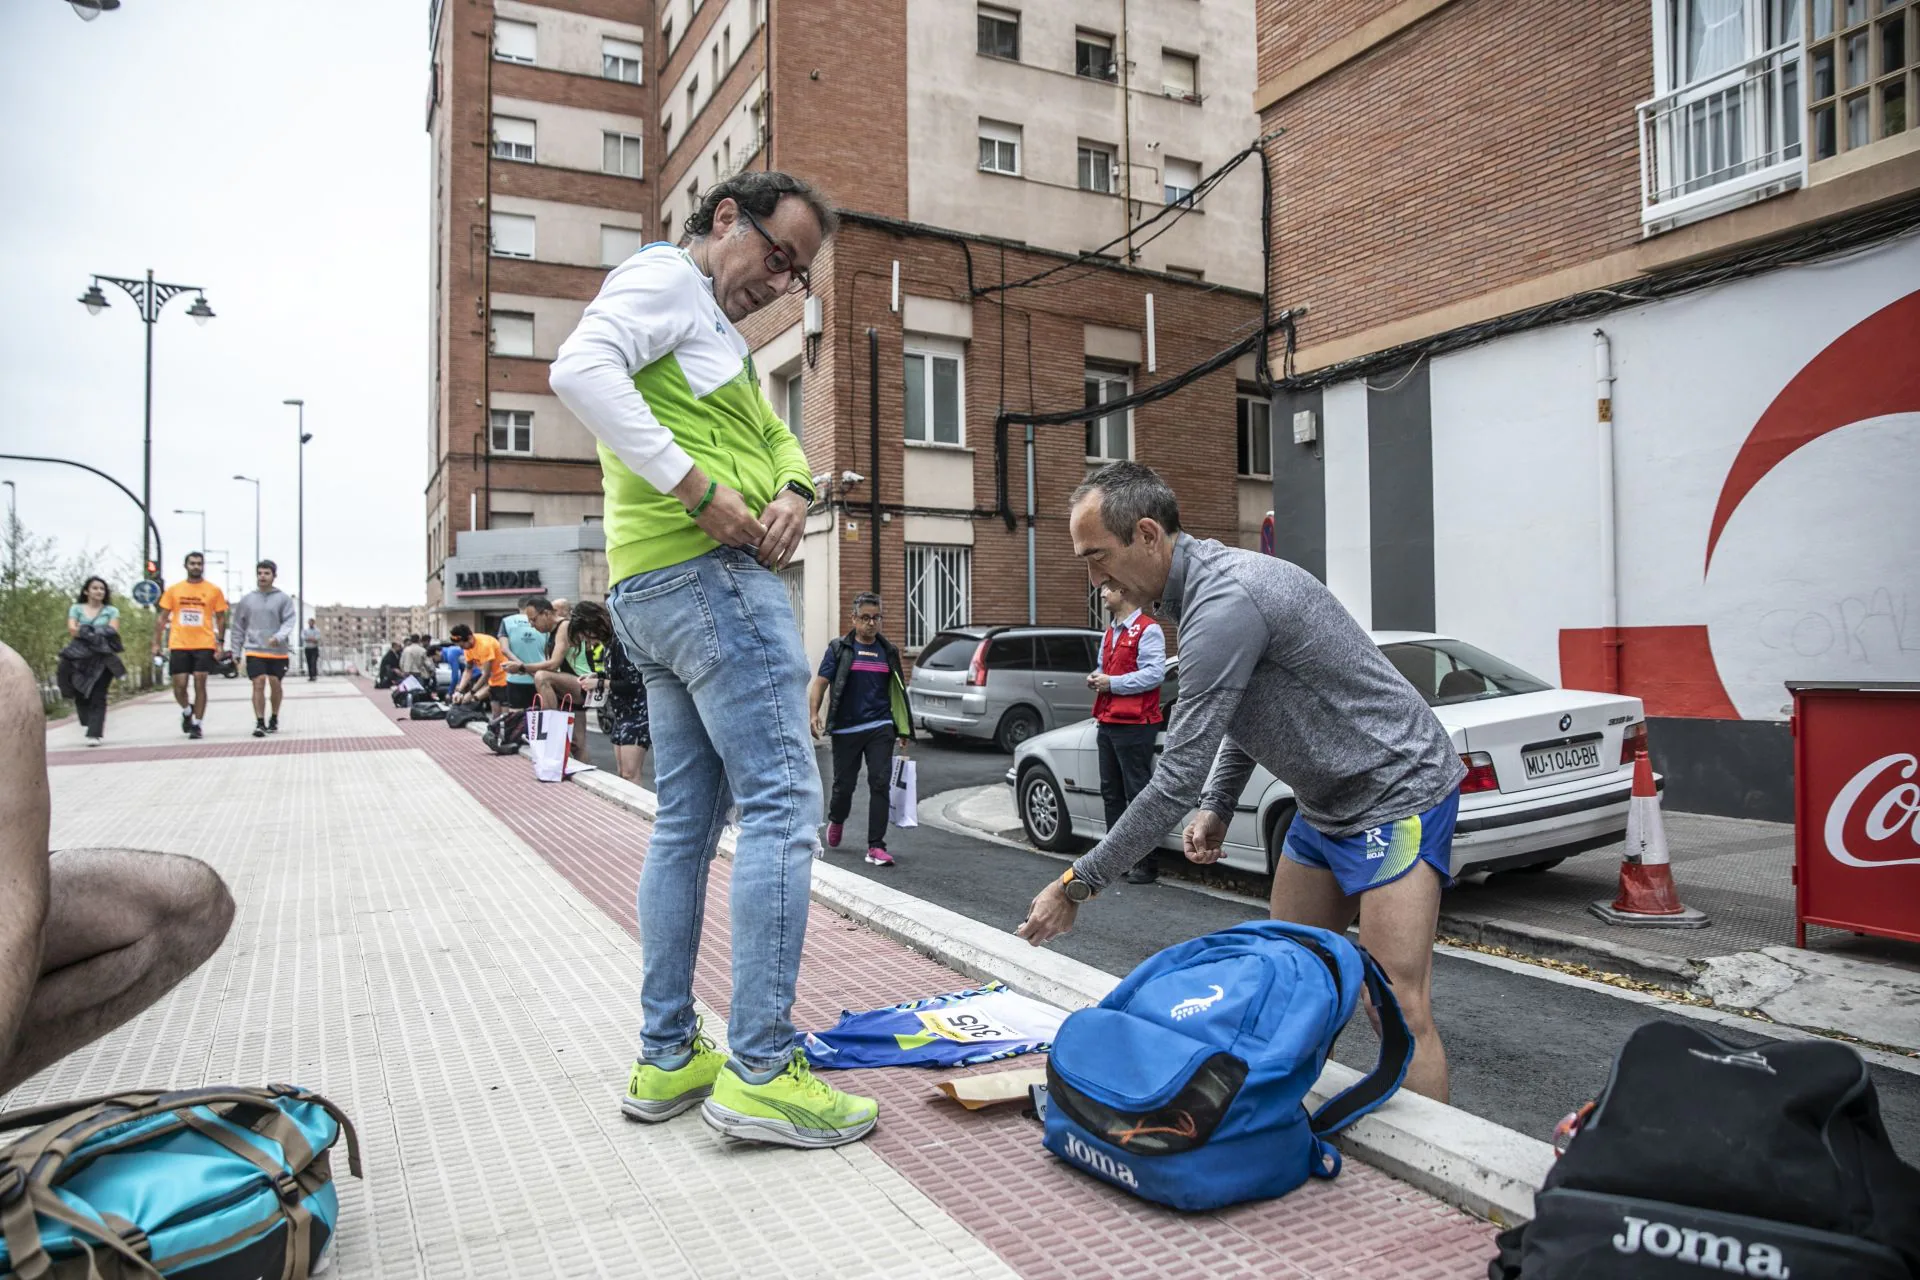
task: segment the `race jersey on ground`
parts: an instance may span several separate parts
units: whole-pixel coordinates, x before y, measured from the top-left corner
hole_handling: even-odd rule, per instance
[[[946,1067],[977,1064],[1050,1049],[1065,1011],[1014,992],[995,982],[982,987],[907,1002],[884,1009],[845,1013],[831,1030],[804,1034],[803,1043],[811,1065],[822,1070],[896,1066]]]
[[[197,583],[182,579],[167,587],[158,604],[169,613],[168,645],[172,650],[214,650],[219,646],[215,625],[216,615],[228,611],[228,603],[220,587],[204,579]]]

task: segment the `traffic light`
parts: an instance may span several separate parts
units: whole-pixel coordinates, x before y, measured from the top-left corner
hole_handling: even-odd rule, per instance
[[[148,579],[158,580],[160,571],[159,565],[156,560],[150,558],[145,561],[145,568],[144,577]]]

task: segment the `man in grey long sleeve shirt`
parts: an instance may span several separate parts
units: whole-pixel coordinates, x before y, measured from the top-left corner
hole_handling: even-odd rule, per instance
[[[1070,529],[1094,584],[1114,583],[1180,628],[1181,689],[1153,777],[1102,841],[1036,897],[1018,934],[1037,945],[1071,929],[1078,907],[1128,870],[1198,804],[1182,840],[1188,859],[1203,864],[1218,860],[1227,823],[1256,762],[1292,787],[1298,809],[1275,868],[1272,916],[1342,932],[1360,915],[1360,942],[1386,969],[1417,1045],[1406,1087],[1445,1101],[1447,1065],[1430,1010],[1431,953],[1464,766],[1432,711],[1322,583],[1291,563],[1180,533],[1177,498],[1156,472],[1133,462],[1106,466],[1075,493]]]
[[[276,587],[277,566],[270,560],[261,560],[256,567],[256,589],[236,603],[230,622],[230,645],[244,654],[256,718],[253,737],[263,737],[279,730],[278,717],[283,695],[283,681],[289,665],[297,614],[292,598]]]

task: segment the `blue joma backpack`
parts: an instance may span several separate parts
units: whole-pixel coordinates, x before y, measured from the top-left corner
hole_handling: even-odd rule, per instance
[[[1276,921],[1246,923],[1168,948],[1145,961],[1098,1005],[1073,1012],[1063,1021],[1049,1058],[1044,1144],[1064,1161],[1144,1198],[1191,1211],[1283,1195],[1312,1177],[1331,1178],[1340,1170],[1340,1155],[1326,1138],[1379,1106],[1397,1090],[1411,1060],[1413,1043],[1384,974],[1370,956],[1337,933]],[[1381,1015],[1382,1050],[1374,1071],[1309,1115],[1303,1104],[1337,1035],[1353,1013],[1363,983]]]
[[[261,1089],[218,1086],[172,1092],[133,1091],[0,1115],[0,1132],[27,1129],[0,1147],[0,1280],[80,1280],[160,1276],[196,1280],[252,1280],[264,1276],[304,1280],[323,1262],[340,1212],[328,1149],[345,1133],[351,1173],[361,1175],[354,1128],[340,1110],[320,1095],[287,1084]]]

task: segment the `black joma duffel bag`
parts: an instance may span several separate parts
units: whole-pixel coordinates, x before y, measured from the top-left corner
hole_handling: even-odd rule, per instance
[[[1882,1123],[1875,1089],[1860,1056],[1842,1043],[1822,1041],[1770,1043],[1743,1050],[1691,1026],[1656,1020],[1636,1030],[1619,1054],[1606,1087],[1538,1192],[1533,1222],[1501,1234],[1489,1280],[1703,1280],[1708,1273],[1790,1280],[1913,1280],[1920,1275],[1920,1172],[1899,1161]]]

